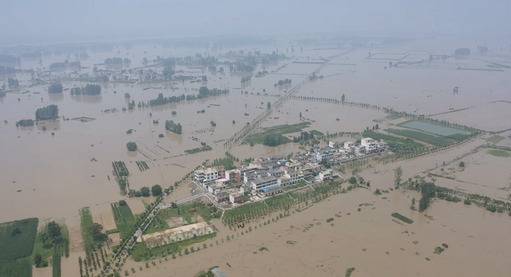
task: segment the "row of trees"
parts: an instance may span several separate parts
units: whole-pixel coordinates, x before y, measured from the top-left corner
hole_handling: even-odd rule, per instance
[[[147,187],[143,187],[139,190],[130,190],[129,194],[127,194],[131,197],[148,197],[152,195],[152,196],[157,197],[162,195],[163,194],[163,190],[161,186],[157,184],[155,186],[154,184],[151,188]]]
[[[36,120],[44,120],[57,119],[59,115],[58,114],[58,106],[53,104],[45,107],[39,108],[36,111]]]
[[[166,120],[165,125],[165,129],[169,131],[173,132],[177,134],[182,134],[182,126],[180,123],[176,123],[172,120]]]
[[[71,95],[97,95],[101,94],[101,86],[97,84],[88,84],[84,87],[75,87],[71,89]]]
[[[292,81],[291,79],[285,78],[287,79],[279,80],[276,84],[275,82],[274,87],[276,87],[291,85]]]
[[[162,93],[159,94],[158,97],[149,101],[149,106],[154,106],[181,102],[186,100],[187,101],[215,96],[224,95],[230,92],[226,89],[209,89],[206,87],[201,87],[197,95],[192,94],[188,95],[183,94],[178,96],[174,96],[164,97]]]
[[[114,58],[109,58],[105,59],[104,64],[108,66],[128,66],[131,64],[131,60],[127,58],[113,57]]]

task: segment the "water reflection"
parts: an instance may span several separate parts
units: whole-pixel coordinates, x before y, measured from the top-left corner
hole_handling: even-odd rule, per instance
[[[45,120],[43,121],[38,121],[36,125],[38,130],[43,131],[52,131],[59,130],[60,128],[60,120]]]
[[[52,102],[61,102],[64,98],[64,97],[63,93],[51,93],[47,94],[49,95],[49,100]]]
[[[101,95],[93,95],[95,96],[89,95],[71,95],[71,99],[72,99],[75,101],[85,103],[89,103],[93,104],[102,102],[102,98],[103,99]]]

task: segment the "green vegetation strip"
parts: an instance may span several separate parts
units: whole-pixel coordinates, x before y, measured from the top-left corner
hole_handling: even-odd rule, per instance
[[[222,219],[225,224],[230,226],[234,226],[237,224],[259,218],[274,212],[281,211],[287,212],[293,207],[303,203],[306,205],[320,201],[331,195],[348,191],[355,187],[355,185],[350,186],[346,189],[341,188],[341,183],[335,182],[328,182],[315,186],[313,189],[305,191],[284,193],[267,199],[263,201],[247,204],[225,211]]]
[[[15,276],[27,277],[32,276],[32,255],[37,233],[38,219],[36,218],[30,218],[26,219],[2,223],[0,225],[0,277]]]
[[[12,276],[21,277],[32,277],[32,261],[31,257],[27,257],[9,261],[0,261],[0,277],[14,277]]]
[[[393,134],[409,138],[423,142],[432,145],[439,147],[444,147],[452,144],[457,142],[457,141],[448,137],[433,135],[417,131],[405,129],[386,129],[385,131]]]
[[[245,140],[246,143],[252,144],[263,144],[269,146],[275,146],[289,142],[288,138],[284,136],[286,134],[299,132],[306,128],[310,126],[310,122],[303,122],[295,124],[287,124],[274,126],[263,129],[262,132],[250,135]]]
[[[111,204],[113,212],[114,218],[117,228],[120,232],[121,238],[125,239],[130,236],[136,223],[136,219],[128,205],[125,201],[121,200],[121,201]]]
[[[391,214],[392,216],[393,217],[402,221],[408,224],[412,224],[414,221],[411,219],[407,217],[400,214],[400,213],[395,212]]]
[[[449,188],[438,186],[433,183],[424,181],[422,178],[404,182],[403,187],[409,189],[421,192],[422,197],[419,202],[419,211],[423,211],[428,208],[432,199],[436,198],[452,202],[458,202],[463,201],[467,205],[474,204],[491,212],[495,212],[500,213],[507,212],[511,214],[511,202],[508,202],[496,199],[483,195],[467,193]]]
[[[0,256],[0,261],[13,260],[29,256],[32,254],[34,243],[36,238],[38,222],[38,218],[29,218],[27,219],[19,220],[0,224],[0,243],[1,247]]]
[[[60,277],[61,275],[61,261],[62,251],[61,247],[57,245],[58,246],[55,246],[53,250],[52,261],[52,276],[55,277]]]
[[[95,247],[94,239],[93,238],[92,231],[93,219],[91,214],[89,208],[84,208],[80,210],[80,214],[81,226],[82,237],[84,244],[85,252],[89,254],[90,253],[94,251]]]
[[[508,158],[506,157],[511,157],[511,151],[504,150],[500,149],[491,149],[487,150],[487,153],[493,156],[499,157],[503,157]]]

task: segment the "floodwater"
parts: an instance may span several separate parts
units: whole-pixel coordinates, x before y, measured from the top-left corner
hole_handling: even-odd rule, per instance
[[[319,70],[320,79],[305,82],[296,95],[340,99],[344,93],[347,100],[391,107],[397,110],[429,115],[486,130],[503,130],[511,127],[508,117],[511,81],[509,71],[460,70],[459,68],[485,68],[490,62],[511,65],[511,52],[495,43],[493,53],[483,56],[476,54],[464,60],[447,59],[417,64],[413,62],[438,54],[450,54],[459,46],[475,47],[475,41],[446,41],[421,39],[398,45],[382,45],[367,49],[306,49],[302,52],[288,53],[292,58],[266,68],[269,75],[253,79],[242,87],[239,75],[213,74],[203,70],[180,68],[198,75],[207,74],[209,88],[230,89],[228,95],[157,107],[136,108],[132,111],[121,111],[128,104],[123,94],[128,93],[135,102],[147,101],[162,93],[166,96],[197,93],[200,83],[127,84],[123,83],[103,84],[101,96],[73,97],[67,89],[61,96],[49,96],[46,86],[33,86],[0,98],[0,222],[27,217],[62,218],[71,228],[72,258],[65,260],[63,270],[69,276],[77,275],[76,258],[81,255],[78,210],[83,207],[92,207],[95,220],[110,228],[114,226],[109,203],[123,199],[112,175],[112,160],[124,160],[130,172],[130,186],[135,189],[156,184],[171,185],[206,159],[213,159],[224,155],[224,141],[264,111],[268,102],[273,102],[307,77],[320,66],[312,62],[335,56],[330,63]],[[191,276],[201,269],[217,265],[230,276],[277,275],[292,273],[298,276],[321,276],[342,275],[348,267],[355,267],[355,275],[490,276],[508,276],[510,252],[507,236],[511,230],[508,216],[490,214],[477,208],[437,202],[428,213],[433,219],[409,211],[410,195],[394,192],[383,198],[366,191],[357,191],[346,195],[337,196],[308,210],[227,244],[164,264],[135,276],[160,276],[171,269],[178,276]],[[359,132],[377,123],[384,127],[390,125],[382,112],[340,105],[289,99],[262,123],[263,127],[307,121],[312,123],[308,130],[316,129],[324,133]],[[452,149],[407,161],[371,167],[360,173],[376,188],[388,189],[393,183],[393,170],[401,165],[405,179],[426,170],[439,170],[443,161],[454,160],[485,142],[477,139]],[[92,52],[82,64],[88,70],[108,57],[121,56],[130,57],[133,66],[141,66],[141,59],[200,53],[219,54],[220,50],[175,49],[141,46]],[[478,176],[496,177],[489,185],[497,187],[508,180],[509,161],[475,155],[467,158],[466,172],[457,173],[462,180],[471,181]],[[35,109],[50,104],[58,104],[61,116],[68,118],[90,117],[95,119],[88,122],[61,119],[31,128],[15,128],[16,120],[34,117]],[[237,157],[244,158],[268,155],[283,155],[300,150],[297,144],[289,144],[274,148],[242,144],[229,150]],[[44,57],[41,61],[21,61],[21,68],[43,67],[67,57],[57,55]],[[404,227],[392,221],[389,215],[397,209],[417,222]],[[183,135],[165,132],[164,123],[168,118],[183,125]],[[200,147],[200,141],[213,147],[212,151],[184,155],[185,150]],[[450,248],[440,255],[433,254],[433,249],[444,241]],[[138,153],[127,153],[127,141],[135,141],[139,147]],[[292,80],[291,87],[279,88],[273,84],[287,78]],[[180,198],[191,194],[190,187],[181,187],[176,193]],[[375,207],[356,212],[357,204],[370,202]],[[135,162],[145,160],[151,169],[141,172]],[[397,60],[411,63],[389,68],[388,63]],[[301,231],[306,224],[315,224],[309,232]],[[79,84],[65,81],[64,87],[68,89]],[[328,217],[334,217],[334,226],[324,223]],[[451,93],[456,85],[461,89],[458,95]],[[269,248],[268,252],[257,251],[263,245]],[[141,210],[142,202],[131,205]],[[368,51],[376,54],[368,58]],[[344,217],[335,217],[339,211]],[[292,246],[287,240],[296,241]]]

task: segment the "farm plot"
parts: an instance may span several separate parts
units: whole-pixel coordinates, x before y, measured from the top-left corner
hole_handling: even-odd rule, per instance
[[[38,219],[36,218],[29,218],[26,219],[3,223],[0,224],[0,276],[32,276],[32,258],[31,258],[37,233]]]

